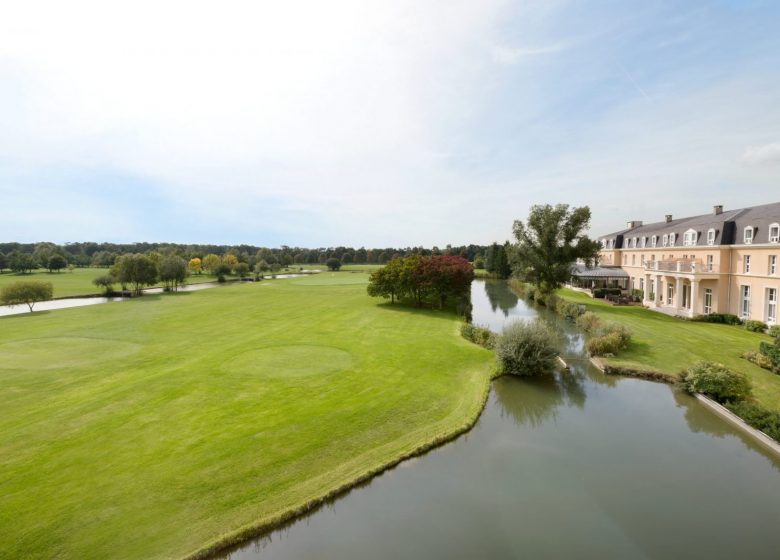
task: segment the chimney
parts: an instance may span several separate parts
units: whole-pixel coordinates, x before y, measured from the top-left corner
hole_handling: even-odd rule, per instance
[[[722,214],[723,210],[723,206],[721,205],[716,205],[713,207],[713,211],[714,215],[718,215]]]
[[[672,216],[671,214],[667,214],[666,216],[665,214],[665,219],[666,223],[670,223],[672,220]]]
[[[631,229],[642,226],[644,222],[640,221],[628,221],[627,224],[627,229]]]

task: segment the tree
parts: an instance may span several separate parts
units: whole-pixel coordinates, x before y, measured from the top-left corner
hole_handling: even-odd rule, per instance
[[[338,271],[341,267],[342,263],[341,262],[338,258],[332,257],[327,259],[325,263],[329,270],[336,271]]]
[[[2,273],[4,269],[8,267],[8,259],[1,251],[0,254],[0,274]]]
[[[187,262],[179,256],[171,255],[162,259],[159,265],[159,270],[160,280],[164,283],[166,291],[177,291],[179,286],[184,284],[189,272]]]
[[[195,257],[190,259],[188,263],[188,269],[191,274],[196,274],[200,275],[202,271],[202,262],[200,258]]]
[[[132,285],[135,294],[140,296],[143,286],[152,285],[157,282],[158,272],[157,266],[151,258],[145,255],[139,254],[126,254],[117,259],[115,266],[117,280],[123,285]]]
[[[235,267],[235,273],[240,277],[244,277],[248,275],[250,269],[248,264],[243,262],[239,262]]]
[[[401,277],[402,261],[399,259],[389,263],[381,268],[371,273],[367,290],[368,295],[372,297],[382,297],[391,299],[391,304],[395,302],[396,297],[402,294]]]
[[[205,256],[202,261],[202,268],[208,272],[213,275],[217,275],[217,271],[218,267],[222,264],[222,261],[218,255],[212,253]]]
[[[227,254],[223,257],[222,262],[229,267],[231,271],[235,269],[235,266],[239,263],[238,259],[235,255],[231,254]]]
[[[341,261],[342,265],[345,265],[352,264],[353,260],[353,256],[352,253],[346,252],[342,257]]]
[[[9,257],[9,267],[12,271],[22,273],[30,273],[36,266],[35,260],[33,259],[32,255],[17,251],[13,251]]]
[[[447,298],[461,299],[469,297],[471,283],[474,277],[473,267],[464,257],[445,255],[439,256],[422,257],[415,272],[416,280],[420,285],[423,292],[431,294],[438,302],[440,308],[444,308]]]
[[[107,296],[113,292],[113,286],[116,282],[116,278],[110,274],[106,274],[95,278],[92,282],[96,287],[104,289]]]
[[[485,267],[485,262],[482,256],[477,256],[474,260],[473,265],[475,269],[484,269]]]
[[[36,302],[51,299],[53,295],[53,286],[50,282],[31,281],[20,281],[12,283],[4,287],[0,292],[0,300],[6,305],[12,305],[26,304],[32,313],[33,307]]]
[[[591,213],[587,206],[570,209],[566,204],[553,205],[536,205],[531,208],[526,224],[519,220],[514,222],[513,232],[517,242],[510,254],[512,272],[517,276],[533,284],[544,293],[550,293],[559,287],[571,277],[571,267],[578,258],[592,263],[599,251],[599,244],[582,233],[589,227]]]
[[[54,254],[48,258],[47,267],[50,272],[59,271],[65,268],[68,264],[66,260],[62,255],[58,254]]]

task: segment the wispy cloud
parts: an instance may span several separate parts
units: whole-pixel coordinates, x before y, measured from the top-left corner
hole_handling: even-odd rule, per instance
[[[745,164],[749,165],[780,164],[780,142],[776,142],[758,146],[751,146],[747,147],[740,160]]]
[[[515,64],[524,59],[561,52],[571,48],[566,44],[561,43],[547,46],[535,47],[512,47],[504,45],[496,45],[491,48],[491,55],[496,62],[509,65]]]

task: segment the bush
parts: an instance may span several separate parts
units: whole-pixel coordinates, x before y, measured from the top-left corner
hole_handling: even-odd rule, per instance
[[[761,342],[759,346],[759,352],[769,360],[771,364],[771,368],[774,373],[780,373],[780,345],[776,343],[774,344],[765,342]]]
[[[755,320],[749,320],[745,322],[745,328],[749,331],[758,333],[762,333],[766,332],[768,328],[767,324],[761,321]]]
[[[697,315],[692,320],[700,322],[703,322],[732,325],[742,325],[742,320],[738,316],[731,314],[712,313],[708,315]]]
[[[775,338],[776,339],[780,339],[780,325],[772,325],[774,326],[770,327],[767,334],[771,337]]]
[[[585,350],[592,356],[603,356],[616,354],[621,348],[621,341],[619,335],[615,333],[592,338],[587,341],[585,345]]]
[[[602,299],[608,295],[622,295],[622,289],[618,288],[598,288],[593,290],[593,297],[596,298]]]
[[[644,297],[644,291],[640,289],[634,289],[632,290],[631,291],[631,296],[634,302],[639,302],[643,301]]]
[[[586,333],[594,333],[601,325],[601,321],[599,317],[595,313],[591,312],[586,312],[580,316],[576,320],[576,325]]]
[[[494,349],[497,335],[488,329],[476,326],[470,323],[464,323],[461,328],[461,334],[463,338],[488,349]]]
[[[747,360],[764,369],[773,370],[773,365],[771,359],[767,356],[759,352],[753,351],[747,351],[742,354],[742,358]]]
[[[540,318],[533,321],[517,321],[506,327],[504,331],[496,340],[495,351],[501,373],[525,376],[530,376],[549,372],[553,367],[558,352],[556,346],[557,336]]]
[[[552,310],[557,310],[558,305],[560,300],[554,293],[542,294],[541,292],[537,292],[536,301],[539,304],[547,307]]]
[[[780,413],[770,411],[754,403],[748,402],[739,402],[735,403],[727,403],[727,408],[742,419],[751,426],[765,433],[777,441],[780,441]]]
[[[619,350],[627,347],[630,342],[632,333],[629,328],[619,324],[613,323],[608,323],[597,329],[598,336],[616,336],[619,342]]]
[[[575,320],[583,314],[585,313],[585,307],[573,302],[571,302],[561,299],[560,298],[556,306],[556,312],[563,317],[570,320]]]
[[[721,403],[742,401],[751,395],[750,382],[744,373],[734,371],[721,364],[704,361],[695,364],[685,372],[683,380],[687,390],[692,393],[701,393],[710,397]]]

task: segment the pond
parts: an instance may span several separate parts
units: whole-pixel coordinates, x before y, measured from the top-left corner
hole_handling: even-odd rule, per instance
[[[541,558],[777,558],[780,547],[780,461],[686,394],[666,385],[636,379],[608,377],[591,366],[582,352],[582,338],[572,326],[541,312],[561,333],[561,351],[571,363],[571,371],[540,380],[505,378],[494,381],[488,402],[475,428],[452,442],[385,473],[298,521],[218,557],[234,560],[259,559]],[[503,282],[475,281],[473,287],[474,321],[497,330],[513,318],[529,318],[541,313],[513,295]]]

